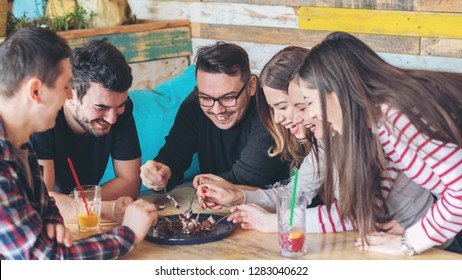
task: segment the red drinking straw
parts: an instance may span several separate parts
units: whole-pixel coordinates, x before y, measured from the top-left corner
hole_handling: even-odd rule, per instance
[[[74,167],[70,157],[68,157],[67,160],[74,178],[74,179],[76,183],[81,196],[85,205],[86,210],[88,215],[90,216],[90,212],[88,208],[88,205],[86,200],[81,186],[78,178]]]

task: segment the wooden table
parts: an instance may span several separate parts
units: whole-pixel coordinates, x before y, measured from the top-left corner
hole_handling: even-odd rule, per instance
[[[225,239],[214,242],[196,245],[161,245],[145,241],[138,245],[132,252],[121,258],[127,260],[153,260],[157,259],[172,260],[182,259],[186,260],[213,259],[225,260],[234,259],[240,260],[249,259],[263,260],[270,259],[286,259],[279,254],[279,249],[277,233],[264,233],[253,230],[242,230],[238,224],[235,231]],[[319,234],[307,234],[306,239],[308,243],[308,253],[298,259],[311,259],[315,260],[330,259],[338,260],[342,259],[363,260],[368,259],[391,260],[410,259],[414,260],[425,259],[455,259],[462,260],[462,255],[436,249],[430,249],[419,255],[408,257],[359,251],[353,244],[353,240],[359,235],[355,232],[345,232],[343,233]],[[170,194],[181,204],[181,208],[177,209],[167,202],[164,195],[155,194],[144,198],[149,201],[156,202],[164,202],[167,206],[164,210],[159,212],[160,217],[184,212],[188,208],[190,200],[193,194],[193,189],[188,188],[174,189]],[[80,233],[76,225],[68,225],[76,238],[82,238],[89,235]],[[104,223],[101,230],[108,230],[116,225],[109,223]],[[196,200],[193,205],[193,210],[197,211],[198,204]],[[227,210],[220,210],[219,214],[227,213]],[[218,213],[209,210],[203,213]]]

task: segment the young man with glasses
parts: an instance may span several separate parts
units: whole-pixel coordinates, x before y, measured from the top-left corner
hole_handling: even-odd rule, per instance
[[[197,85],[194,90],[181,105],[169,134],[166,138],[166,142],[155,158],[142,166],[141,171],[141,177],[145,186],[157,191],[163,190],[165,186],[169,190],[183,182],[183,173],[190,166],[193,154],[198,153],[201,174],[211,173],[238,185],[263,186],[288,177],[288,164],[277,157],[271,158],[268,154],[269,147],[274,146],[274,142],[260,120],[256,107],[255,95],[258,85],[258,78],[251,74],[248,56],[244,49],[234,44],[219,42],[216,45],[199,48],[196,59],[196,75]]]

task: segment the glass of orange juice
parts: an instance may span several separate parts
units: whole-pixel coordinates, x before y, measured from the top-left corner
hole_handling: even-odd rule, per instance
[[[74,188],[74,196],[76,204],[76,209],[78,221],[79,230],[82,232],[86,232],[99,231],[100,227],[101,215],[101,187],[97,185],[82,185],[82,194],[78,188]],[[85,200],[82,197],[83,193]]]
[[[281,255],[287,257],[295,257],[305,255],[307,248],[305,237],[305,228],[306,200],[304,193],[297,193],[294,198],[294,201],[292,202],[292,194],[288,192],[279,195],[277,201],[278,231],[280,250]],[[292,214],[291,212],[292,204],[294,206]]]

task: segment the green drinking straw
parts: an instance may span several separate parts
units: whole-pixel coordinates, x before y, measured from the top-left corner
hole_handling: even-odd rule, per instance
[[[290,229],[292,229],[293,219],[294,210],[295,204],[296,192],[298,177],[298,169],[295,169],[294,180],[293,190],[292,197],[291,205],[290,222],[289,220]]]

